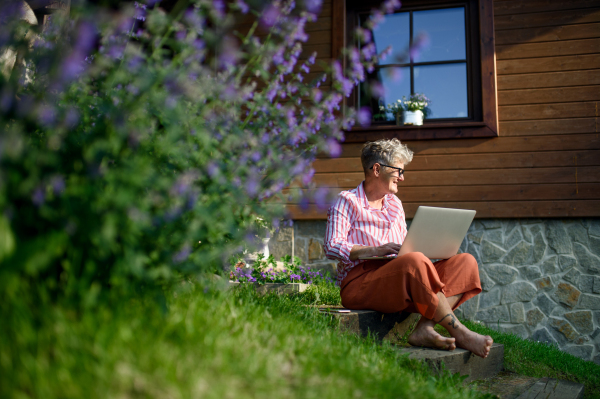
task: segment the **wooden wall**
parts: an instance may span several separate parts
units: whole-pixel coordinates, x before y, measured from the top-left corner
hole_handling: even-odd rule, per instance
[[[499,116],[499,137],[490,139],[469,139],[414,141],[406,142],[415,153],[414,161],[409,165],[398,195],[403,202],[408,217],[412,216],[419,205],[424,205],[476,209],[478,218],[583,217],[600,217],[600,146],[598,109],[600,100],[600,0],[494,0]],[[328,187],[333,193],[356,187],[363,179],[359,157],[361,144],[344,144],[342,157],[335,159],[320,159],[315,162],[316,175],[314,181],[318,187]],[[331,1],[324,3],[324,12],[319,21],[308,29],[311,38],[307,47],[318,51],[320,59],[329,58],[331,36],[324,33],[332,25]],[[327,212],[314,208],[303,210],[291,203],[289,209],[295,219],[323,219]]]

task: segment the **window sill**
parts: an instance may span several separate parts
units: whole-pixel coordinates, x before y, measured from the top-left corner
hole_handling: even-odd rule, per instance
[[[497,131],[484,122],[478,122],[462,121],[460,122],[432,123],[426,123],[421,126],[374,125],[369,127],[355,127],[350,130],[345,131],[346,143],[371,141],[381,139],[387,139],[396,138],[402,141],[407,140],[451,139],[460,138],[471,138],[498,137]]]

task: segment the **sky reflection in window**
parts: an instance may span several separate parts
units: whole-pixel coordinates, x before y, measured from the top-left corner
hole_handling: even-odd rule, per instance
[[[386,65],[401,62],[406,63],[410,61],[404,57],[409,47],[410,37],[410,15],[407,11],[406,13],[399,13],[390,15],[386,15],[384,23],[380,24],[373,32],[374,41],[378,54],[388,46],[392,45],[392,54],[378,65]]]
[[[433,10],[417,11],[413,12],[413,28],[414,36],[422,32],[426,33],[429,42],[415,58],[413,62],[433,62],[438,61],[461,60],[466,59],[465,16],[464,7]]]
[[[415,92],[423,93],[430,98],[432,102],[429,107],[432,113],[427,118],[464,118],[468,117],[467,75],[466,67],[466,63],[452,64],[419,66],[414,67],[414,84]]]

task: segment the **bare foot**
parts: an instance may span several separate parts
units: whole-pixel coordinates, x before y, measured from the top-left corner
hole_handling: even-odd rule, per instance
[[[416,346],[448,350],[450,351],[456,349],[455,338],[448,338],[443,336],[438,333],[430,326],[418,326],[409,337],[408,340],[409,344]]]
[[[489,353],[493,343],[493,339],[489,336],[485,336],[481,335],[469,330],[463,325],[460,326],[463,331],[456,335],[456,345],[461,348],[465,349],[483,358],[487,357]]]

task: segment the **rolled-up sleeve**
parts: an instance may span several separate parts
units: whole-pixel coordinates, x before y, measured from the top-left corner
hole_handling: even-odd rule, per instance
[[[351,202],[341,194],[334,205],[329,209],[324,244],[325,256],[330,259],[336,259],[345,262],[350,262],[350,251],[354,245],[348,242],[348,234],[351,226],[350,219],[353,212],[353,208]]]

